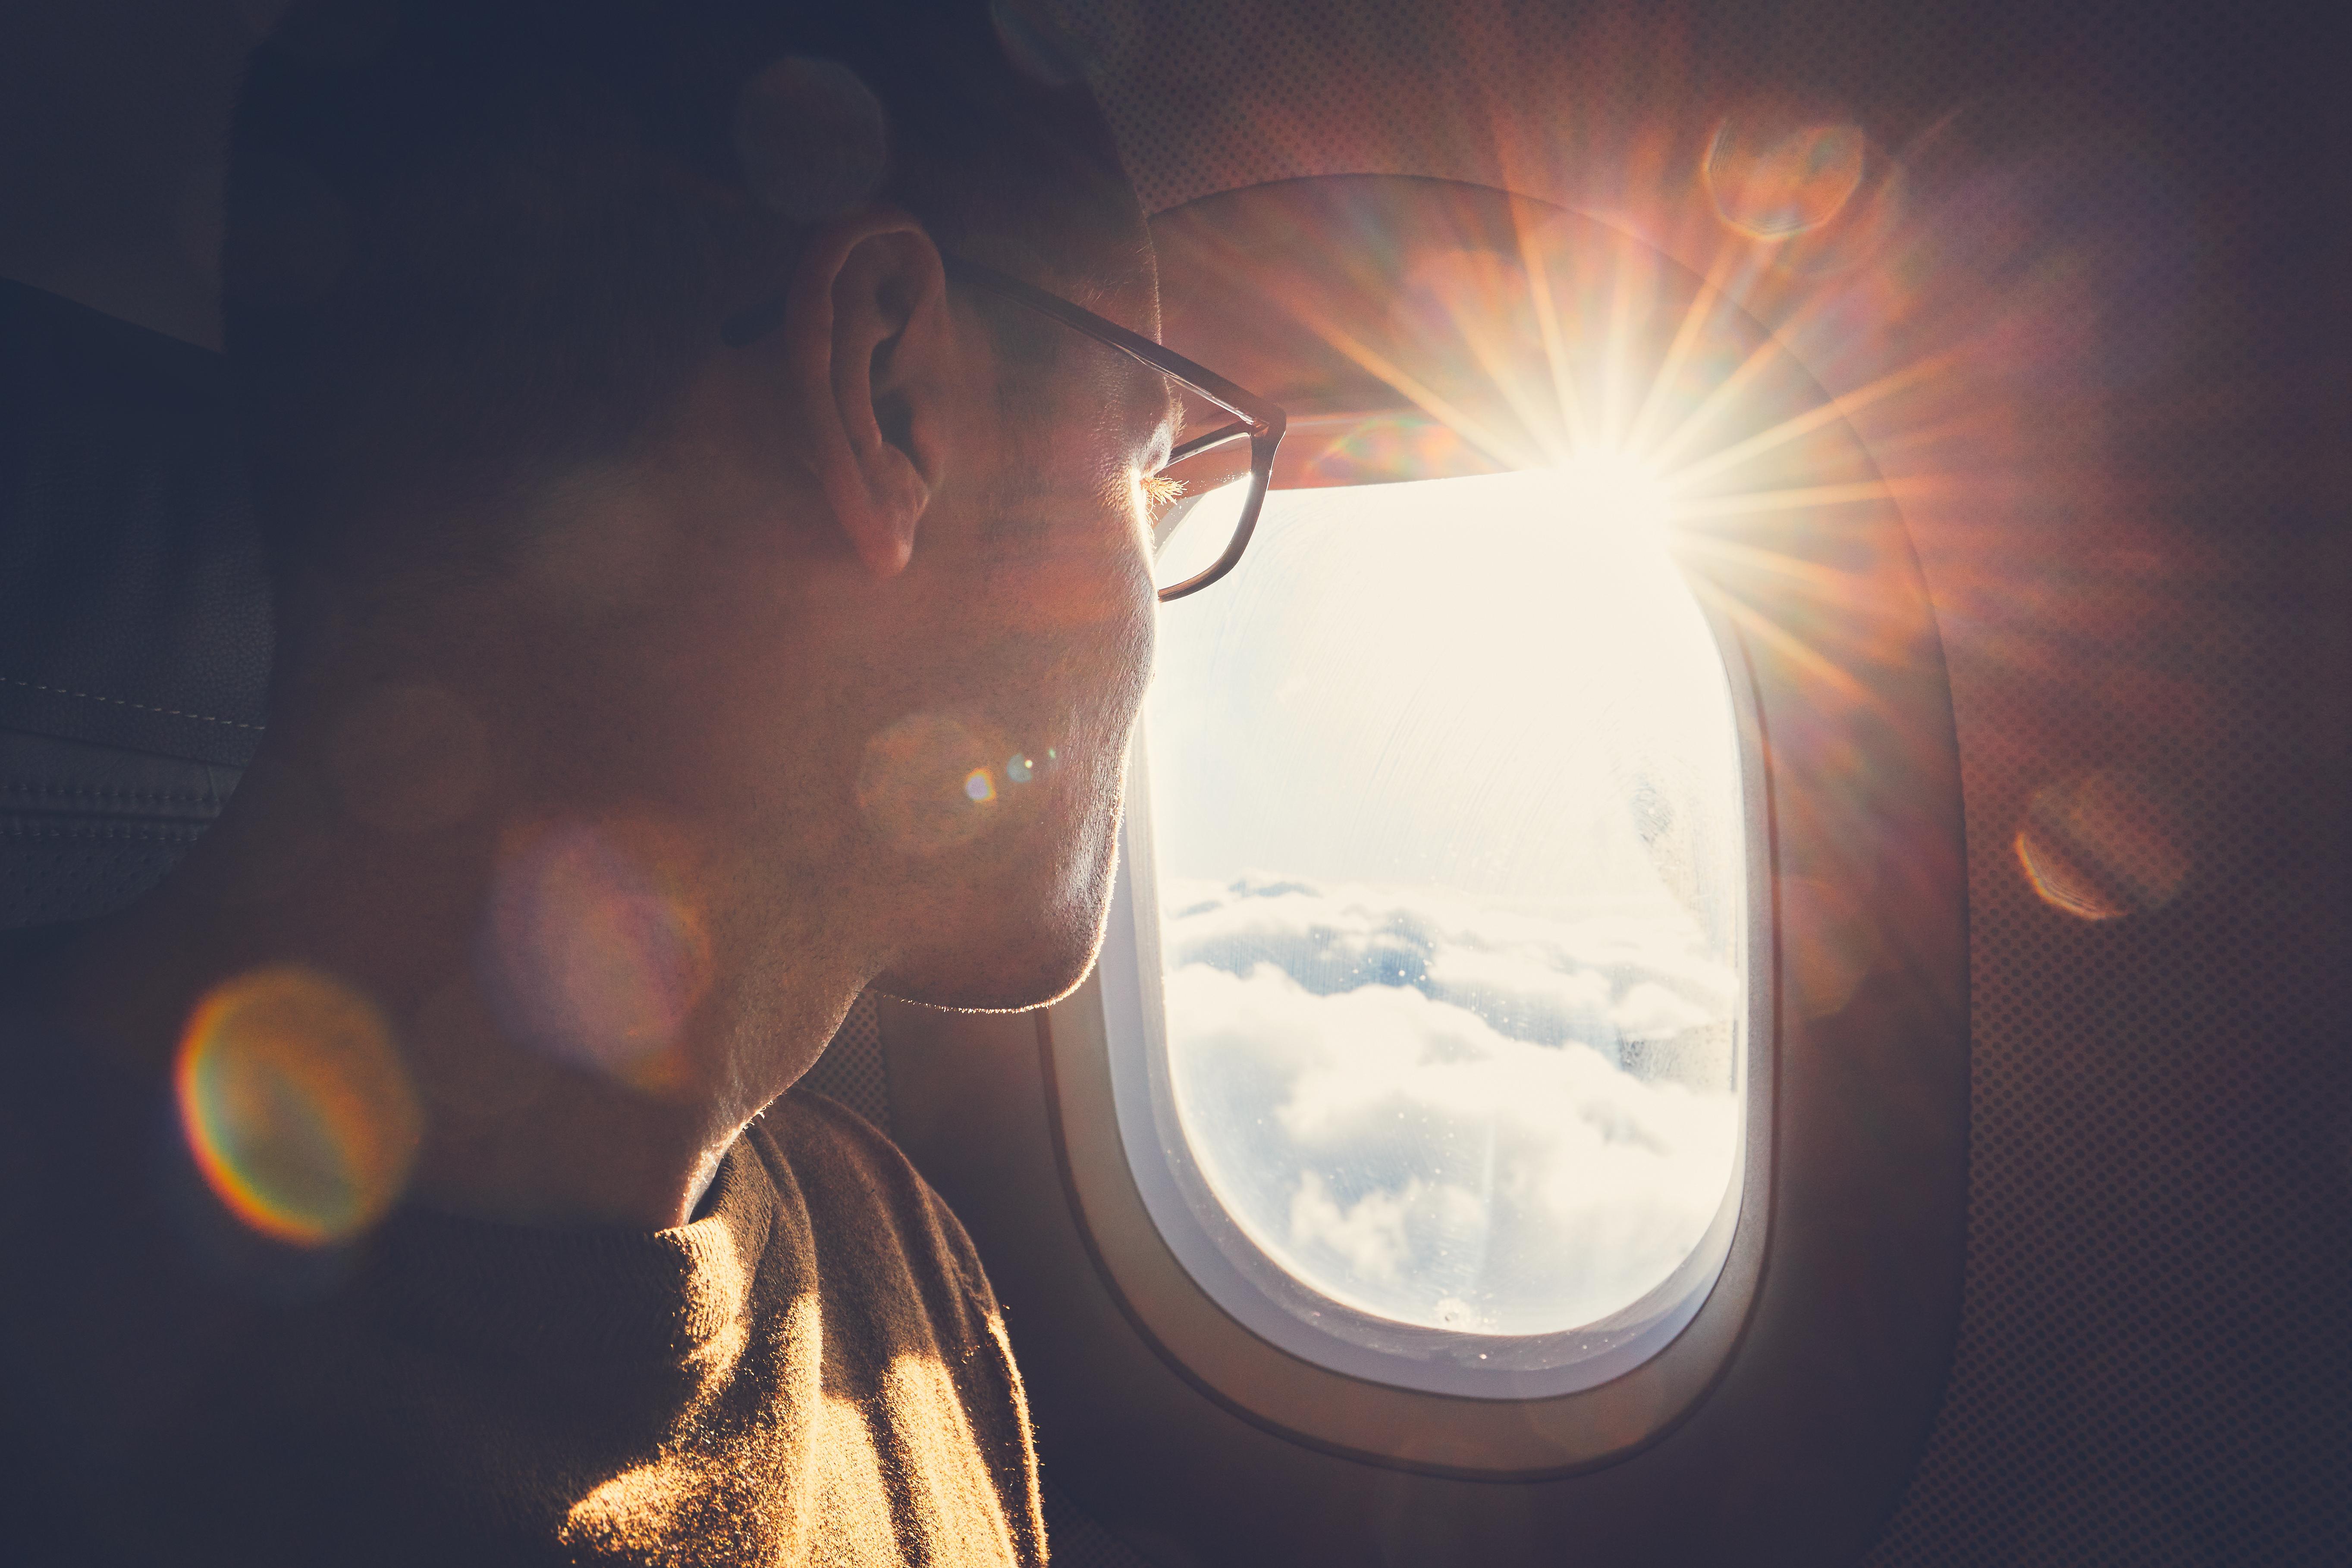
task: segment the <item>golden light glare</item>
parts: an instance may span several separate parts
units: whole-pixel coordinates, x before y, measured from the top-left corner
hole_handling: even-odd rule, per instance
[[[1943,494],[1946,476],[1918,472],[1891,485],[1880,470],[1877,442],[1907,459],[1919,408],[1945,403],[1954,352],[1874,354],[1884,268],[1822,273],[1784,267],[1790,242],[1761,246],[1717,205],[1752,195],[1760,205],[1734,213],[1827,247],[1894,210],[1874,196],[1894,176],[1894,162],[1819,117],[1780,121],[1745,163],[1722,145],[1714,174],[1745,182],[1706,188],[1688,141],[1659,138],[1650,175],[1673,204],[1643,205],[1638,188],[1581,212],[1490,193],[1333,183],[1328,189],[1234,194],[1169,226],[1167,252],[1201,296],[1265,300],[1239,321],[1202,319],[1204,338],[1229,331],[1238,363],[1260,340],[1316,366],[1301,382],[1335,408],[1375,384],[1392,405],[1319,429],[1313,401],[1301,403],[1276,479],[1287,489],[1517,473],[1540,481],[1559,528],[1560,561],[1537,541],[1514,568],[1536,576],[1597,542],[1643,574],[1675,573],[1723,633],[1781,673],[1823,719],[1819,765],[1839,788],[1867,795],[1874,756],[1828,752],[1843,720],[1877,708],[1930,662],[1896,503]],[[1465,488],[1430,508],[1427,549],[1446,549],[1452,529],[1511,491]],[[1904,260],[1874,226],[1868,255]],[[1408,431],[1443,431],[1444,441],[1398,440]],[[1279,522],[1258,549],[1281,549]]]
[[[1129,471],[1129,511],[1140,536],[1154,556],[1183,513],[1178,503],[1184,498],[1188,488],[1184,480],[1131,467]]]
[[[1571,516],[1582,522],[1630,537],[1652,540],[1661,539],[1672,518],[1672,494],[1667,485],[1650,466],[1631,454],[1611,449],[1595,449],[1576,454],[1553,470]]]
[[[213,988],[191,1013],[176,1063],[175,1089],[182,1127],[200,1173],[226,1208],[251,1229],[277,1240],[309,1247],[347,1239],[381,1219],[404,1190],[423,1126],[419,1102],[386,1023],[366,998],[328,975],[299,965],[274,965],[247,973]]]
[[[1186,488],[1183,481],[1158,473],[1147,474],[1138,470],[1133,477],[1138,502],[1146,519],[1154,519],[1171,504],[1183,495]]]

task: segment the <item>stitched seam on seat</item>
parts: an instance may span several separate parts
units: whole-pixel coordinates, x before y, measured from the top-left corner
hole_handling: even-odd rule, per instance
[[[204,832],[201,825],[163,826],[143,829],[106,826],[73,827],[38,827],[15,823],[0,823],[0,838],[57,842],[81,841],[113,841],[158,843],[192,842]]]
[[[162,791],[58,784],[37,780],[0,779],[0,792],[12,796],[57,797],[105,801],[111,800],[181,805],[209,805],[215,800],[210,794],[186,791]]]
[[[0,682],[35,691],[124,707],[142,711],[226,726],[256,732],[262,732],[266,727],[189,711],[164,709],[125,700],[85,692],[55,688],[0,675]]]

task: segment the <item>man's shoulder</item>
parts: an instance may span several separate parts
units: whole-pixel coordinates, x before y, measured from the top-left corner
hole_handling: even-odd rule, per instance
[[[749,1135],[772,1152],[794,1163],[814,1162],[868,1173],[874,1179],[894,1184],[922,1179],[895,1143],[871,1122],[834,1098],[798,1084],[781,1096],[750,1124]]]
[[[985,1316],[995,1313],[994,1300],[973,1245],[950,1208],[890,1139],[859,1114],[817,1090],[797,1086],[777,1100],[746,1133],[766,1160],[799,1189],[820,1248],[872,1269],[902,1267],[920,1279],[930,1278],[950,1284]]]
[[[1034,1453],[1025,1400],[1001,1314],[971,1243],[945,1204],[887,1136],[855,1112],[818,1092],[795,1088],[773,1104],[747,1134],[754,1149],[778,1173],[778,1187],[806,1204],[806,1237],[815,1263],[826,1394],[857,1408],[858,1459],[842,1468],[844,1497],[855,1495],[874,1466],[859,1445],[878,1441],[918,1495],[934,1500],[939,1517],[913,1526],[934,1537],[930,1556],[980,1562],[983,1540],[998,1540],[1005,1561],[1039,1563],[1045,1556]],[[832,1462],[820,1442],[819,1468]]]

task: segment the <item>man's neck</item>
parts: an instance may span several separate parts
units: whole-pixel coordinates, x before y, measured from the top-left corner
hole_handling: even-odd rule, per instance
[[[165,1066],[194,1005],[215,987],[268,963],[299,963],[362,995],[389,1023],[422,1107],[424,1130],[405,1196],[430,1206],[522,1224],[667,1226],[688,1220],[742,1126],[814,1060],[863,982],[851,964],[829,963],[813,942],[792,973],[723,974],[724,944],[701,949],[705,984],[659,1047],[663,1071],[631,1071],[632,1063],[584,1058],[520,1037],[510,998],[500,998],[495,954],[501,832],[496,814],[425,832],[386,832],[348,820],[297,751],[293,762],[259,758],[225,817],[163,885],[127,911],[93,925],[67,953],[58,973],[58,1010],[76,1026]]]

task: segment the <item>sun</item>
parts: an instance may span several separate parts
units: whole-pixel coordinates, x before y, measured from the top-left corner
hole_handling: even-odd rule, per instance
[[[1630,454],[1603,447],[1577,453],[1552,469],[1562,500],[1574,521],[1633,540],[1662,542],[1673,517],[1672,493],[1665,480],[1650,466]]]

